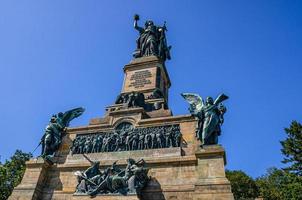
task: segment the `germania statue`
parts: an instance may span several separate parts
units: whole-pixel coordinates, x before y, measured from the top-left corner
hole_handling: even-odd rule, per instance
[[[205,103],[203,100],[198,94],[190,93],[182,93],[181,95],[187,100],[190,105],[189,109],[190,113],[198,119],[198,126],[197,130],[196,135],[199,139],[201,141],[201,145],[205,145],[218,144],[218,137],[221,133],[221,126],[224,120],[223,116],[226,111],[225,106],[221,103],[225,100],[230,98],[224,94],[219,95],[214,101],[212,97],[207,97]]]
[[[158,26],[155,26],[152,20],[147,20],[145,23],[145,28],[138,26],[139,15],[136,14],[134,17],[134,28],[139,31],[139,37],[136,42],[137,42],[137,48],[133,54],[134,57],[137,58],[147,56],[156,56],[160,58],[164,61],[167,59],[171,60],[170,53],[171,46],[167,46],[167,43],[165,33],[167,30],[165,23],[162,27]]]

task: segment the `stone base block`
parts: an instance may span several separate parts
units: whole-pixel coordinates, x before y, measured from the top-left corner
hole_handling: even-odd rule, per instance
[[[110,164],[117,160],[125,160],[129,158],[137,159],[141,159],[142,158],[146,160],[150,160],[150,159],[166,157],[177,156],[181,156],[181,148],[179,147],[174,147],[172,148],[153,149],[147,150],[123,151],[117,152],[95,153],[91,153],[88,155],[89,159],[93,160],[94,161],[101,161],[103,165],[104,164],[108,162]],[[89,164],[89,163],[82,154],[77,154],[71,155],[69,154],[65,162],[66,165],[75,164],[81,164],[85,163]]]
[[[95,200],[140,200],[140,198],[136,195],[129,195],[125,196],[117,194],[113,194],[109,195],[98,195],[92,198]],[[71,199],[74,200],[91,200],[91,197],[86,195],[73,195]]]
[[[225,165],[225,153],[223,148],[218,145],[213,145],[202,148],[197,148],[194,155],[181,155],[181,148],[158,149],[124,152],[100,153],[90,154],[86,155],[92,160],[101,161],[101,169],[112,164],[112,162],[118,160],[117,164],[122,166],[126,165],[125,159],[130,157],[137,158],[144,158],[146,162],[146,166],[150,168],[148,175],[152,178],[143,191],[141,196],[133,195],[124,196],[115,194],[111,195],[99,195],[94,198],[96,200],[190,200],[206,200],[210,199],[225,200],[233,200],[230,183],[225,176],[224,163]],[[92,199],[87,195],[78,195],[74,194],[78,182],[74,174],[75,171],[85,169],[90,166],[89,162],[81,155],[67,155],[64,164],[49,165],[39,160],[33,160],[27,163],[27,168],[23,179],[20,185],[16,188],[9,199],[12,200],[23,200],[27,199],[40,200],[67,200]]]

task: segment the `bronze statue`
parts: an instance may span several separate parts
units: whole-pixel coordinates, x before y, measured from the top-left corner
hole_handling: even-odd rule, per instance
[[[182,135],[181,136],[179,125],[169,125],[152,127],[138,128],[134,128],[131,123],[122,123],[117,126],[114,131],[94,133],[92,134],[81,134],[77,135],[72,144],[70,148],[71,155],[75,154],[90,153],[108,152],[127,151],[142,150],[159,148],[163,148],[180,147]]]
[[[140,35],[136,42],[137,42],[137,48],[134,53],[133,56],[136,58],[146,56],[152,56],[150,55],[156,56],[160,58],[164,61],[167,59],[171,59],[170,54],[170,52],[171,46],[167,46],[167,43],[165,33],[167,31],[165,23],[162,27],[156,26],[154,24],[152,20],[147,20],[145,23],[145,27],[143,28],[139,26],[138,25],[139,15],[136,14],[134,17],[134,28],[139,31]]]
[[[129,193],[135,193],[140,195],[141,191],[146,185],[150,179],[147,174],[149,169],[145,167],[145,161],[142,159],[137,162],[131,158],[127,159],[127,165],[124,171],[116,165],[117,161],[112,164],[111,167],[107,167],[104,171],[100,171],[100,161],[92,162],[86,155],[82,155],[91,163],[91,167],[84,171],[80,171],[74,172],[78,180],[78,184],[76,188],[76,193],[81,194],[85,194],[89,195],[93,197],[98,194],[119,193],[123,195],[127,195]]]
[[[77,117],[78,117],[84,112],[84,108],[79,107],[81,108],[77,108],[67,111],[64,113],[61,112],[57,114],[52,116],[49,125],[46,126],[45,132],[43,136],[39,145],[42,144],[42,151],[41,156],[45,159],[49,159],[53,157],[55,152],[59,147],[62,141],[63,134],[65,130],[69,125],[70,121]]]
[[[221,133],[221,126],[223,122],[223,116],[226,111],[226,109],[221,102],[229,98],[229,97],[224,94],[219,95],[214,101],[212,97],[207,97],[205,104],[202,99],[199,95],[191,93],[182,93],[181,95],[188,101],[190,105],[189,110],[192,115],[198,118],[198,126],[197,130],[196,135],[200,140],[202,145],[218,144],[218,137]]]

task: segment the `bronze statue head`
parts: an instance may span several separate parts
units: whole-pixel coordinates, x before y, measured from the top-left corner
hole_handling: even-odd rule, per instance
[[[128,158],[127,161],[127,163],[131,165],[135,164],[135,160],[131,158]]]
[[[53,115],[50,120],[51,123],[55,123],[57,118],[56,115]]]
[[[154,24],[152,20],[148,20],[145,22],[145,26],[146,28],[150,26],[153,26]]]
[[[213,101],[214,102],[212,97],[207,97],[206,100],[206,104],[209,105],[213,105]]]

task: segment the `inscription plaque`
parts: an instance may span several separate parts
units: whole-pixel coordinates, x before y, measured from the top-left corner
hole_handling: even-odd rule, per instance
[[[150,78],[152,78],[152,73],[148,70],[144,70],[142,71],[137,71],[133,73],[130,77],[130,83],[128,87],[140,88],[144,88],[146,86],[144,85],[152,84]]]

